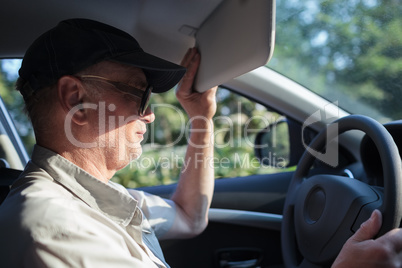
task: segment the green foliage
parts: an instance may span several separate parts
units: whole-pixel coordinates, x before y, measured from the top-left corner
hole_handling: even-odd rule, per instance
[[[399,107],[399,100],[402,96],[402,40],[402,6],[399,0],[382,0],[375,1],[359,0],[355,1],[345,0],[307,0],[295,1],[277,0],[277,32],[274,59],[268,66],[288,76],[333,101],[342,101],[339,105],[353,112],[358,109],[382,122],[401,118],[402,111]],[[360,103],[368,105],[363,107]]]
[[[1,64],[2,62],[0,59],[0,95],[4,102],[13,120],[17,130],[21,138],[25,145],[29,154],[32,151],[35,140],[34,141],[34,136],[30,121],[24,112],[24,104],[23,99],[19,92],[14,89],[15,85],[15,79],[12,75],[9,79],[6,72],[3,69]]]

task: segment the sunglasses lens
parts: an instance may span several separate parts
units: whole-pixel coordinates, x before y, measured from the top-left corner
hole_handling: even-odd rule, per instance
[[[149,86],[144,93],[144,95],[143,95],[140,107],[140,111],[139,112],[140,116],[142,116],[144,115],[147,108],[149,104],[150,97],[152,92],[152,88],[153,87]]]

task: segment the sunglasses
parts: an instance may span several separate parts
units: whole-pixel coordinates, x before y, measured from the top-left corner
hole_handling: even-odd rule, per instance
[[[148,106],[153,87],[149,84],[145,90],[145,91],[129,85],[121,82],[114,81],[104,77],[93,75],[82,75],[77,78],[79,78],[83,80],[94,80],[103,82],[113,86],[116,90],[124,94],[125,95],[134,96],[142,100],[139,107],[138,114],[143,117]]]

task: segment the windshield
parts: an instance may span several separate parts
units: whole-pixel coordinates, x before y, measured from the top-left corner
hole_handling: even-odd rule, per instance
[[[399,0],[331,0],[327,1],[317,0],[277,0],[276,42],[274,56],[267,66],[272,69],[292,79],[341,107],[351,113],[364,114],[374,118],[383,123],[402,118],[402,112],[399,102],[402,96],[402,6]]]

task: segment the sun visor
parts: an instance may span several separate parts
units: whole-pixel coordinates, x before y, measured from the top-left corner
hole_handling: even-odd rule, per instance
[[[196,45],[201,54],[201,62],[196,79],[195,87],[197,91],[203,92],[212,87],[226,82],[231,79],[264,65],[269,61],[273,53],[275,38],[275,0],[224,0],[212,14],[201,26],[196,34]]]

